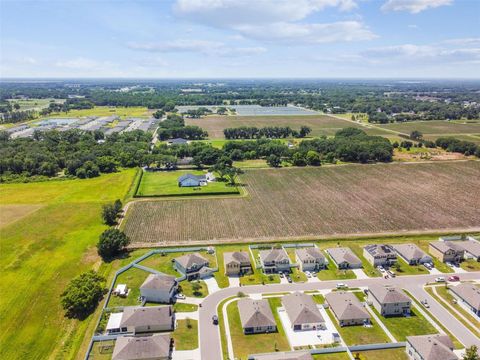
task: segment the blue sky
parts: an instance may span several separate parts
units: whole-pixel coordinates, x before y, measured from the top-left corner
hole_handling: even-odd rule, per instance
[[[181,0],[107,1],[66,0],[56,1],[0,0],[0,77],[137,77],[156,78],[227,77],[309,77],[313,78],[364,77],[457,77],[480,78],[480,0]]]

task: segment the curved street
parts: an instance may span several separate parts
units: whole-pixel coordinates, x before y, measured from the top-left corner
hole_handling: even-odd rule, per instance
[[[201,354],[201,359],[210,360],[223,360],[220,332],[220,326],[213,324],[212,317],[217,311],[218,304],[228,298],[236,295],[240,291],[246,294],[260,294],[276,292],[301,291],[307,291],[327,289],[334,289],[339,281],[327,281],[304,283],[257,285],[225,288],[207,296],[199,309],[199,343]],[[457,319],[422,288],[428,282],[434,282],[437,275],[417,275],[400,277],[388,279],[377,278],[346,280],[340,281],[351,287],[367,287],[377,284],[389,284],[398,286],[407,290],[419,301],[426,299],[430,305],[429,312],[466,346],[476,345],[480,347],[480,340]],[[473,272],[460,275],[462,280],[480,280],[480,272]]]

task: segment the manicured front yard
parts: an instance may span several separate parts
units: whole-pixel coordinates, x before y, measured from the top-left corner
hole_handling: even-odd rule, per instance
[[[383,317],[379,314],[375,308],[371,307],[372,309],[390,331],[397,341],[405,341],[406,336],[413,336],[418,335],[435,334],[439,332],[415,309],[411,308],[411,317]]]
[[[172,335],[174,340],[174,344],[176,350],[192,350],[198,348],[198,320],[187,319],[183,320],[176,320],[176,327]]]
[[[177,303],[179,302],[175,303],[173,307],[176,312],[193,312],[198,310],[198,306],[194,304],[182,303]]]
[[[340,335],[347,345],[351,346],[352,345],[370,344],[379,343],[385,343],[389,342],[389,339],[381,327],[372,319],[372,327],[365,327],[361,325],[353,326],[348,326],[340,327],[335,317],[330,309],[326,309],[328,314],[338,331]]]
[[[182,187],[178,186],[178,179],[179,177],[188,173],[195,175],[205,175],[205,171],[192,170],[186,171],[180,170],[178,171],[170,171],[144,172],[140,185],[137,192],[136,196],[142,196],[146,197],[151,196],[180,196],[211,195],[234,194],[239,194],[239,189],[235,186],[230,186],[227,182],[221,181],[213,181],[204,186],[192,187]]]
[[[350,360],[350,358],[345,351],[340,353],[336,353],[320,355],[313,355],[313,359],[316,360]]]
[[[337,269],[333,263],[329,263],[326,269],[322,269],[317,273],[317,277],[321,280],[340,280],[355,279],[356,277],[353,271],[351,270],[341,270]]]
[[[395,273],[397,276],[412,275],[425,275],[429,273],[427,269],[422,265],[410,265],[400,257],[398,257],[397,260],[397,264],[392,267],[392,269]]]
[[[280,298],[271,298],[269,301],[277,323],[278,332],[265,334],[258,334],[244,335],[241,324],[240,317],[236,301],[230,303],[227,307],[228,318],[232,341],[235,357],[242,359],[246,359],[249,354],[280,351],[285,351],[290,349],[289,345],[276,311],[276,307],[279,306]]]
[[[229,281],[228,276],[225,275],[224,257],[224,253],[227,252],[243,251],[249,253],[247,245],[228,245],[224,246],[218,246],[215,248],[217,259],[219,272],[215,273],[215,277],[220,288],[224,288],[229,286]],[[252,266],[254,263],[253,259],[250,259]]]
[[[378,277],[382,276],[380,272],[374,266],[369,263],[363,255],[363,246],[365,245],[350,244],[349,247],[362,262],[363,266],[363,270],[367,276],[372,277]]]
[[[192,281],[185,281],[187,280],[180,282],[179,287],[179,292],[181,289],[181,293],[188,297],[206,297],[208,294],[208,290],[207,286],[204,281],[200,280],[199,282],[198,280]]]
[[[480,271],[480,262],[472,259],[469,260],[461,262],[460,267],[465,270],[468,271]]]
[[[354,358],[357,354],[359,355],[358,359],[361,360],[386,360],[384,359],[393,360],[407,360],[409,359],[406,353],[405,348],[401,348],[384,350],[378,350],[358,352],[353,352]]]

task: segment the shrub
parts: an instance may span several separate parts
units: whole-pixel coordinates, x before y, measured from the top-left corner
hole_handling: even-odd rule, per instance
[[[105,279],[93,271],[88,271],[76,277],[70,282],[65,290],[61,295],[61,301],[62,305],[65,310],[68,317],[82,319],[89,315],[96,307],[103,296],[104,290],[104,283]]]

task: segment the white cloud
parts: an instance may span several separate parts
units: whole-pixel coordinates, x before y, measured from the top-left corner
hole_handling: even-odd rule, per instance
[[[188,40],[180,39],[180,40],[158,43],[129,43],[128,45],[131,49],[148,51],[153,52],[173,53],[178,52],[189,52],[200,53],[206,55],[227,57],[232,56],[248,56],[260,54],[266,52],[266,49],[262,47],[232,47],[228,46],[222,42],[201,40]]]
[[[76,69],[87,69],[99,67],[100,63],[94,60],[80,57],[78,58],[68,60],[58,61],[55,64],[55,66],[63,68]]]
[[[442,6],[451,5],[453,2],[453,0],[388,0],[382,5],[381,9],[384,11],[406,11],[415,14],[419,13],[430,8],[436,8]]]
[[[258,1],[250,0],[178,0],[174,6],[174,13],[179,17],[205,25],[234,31],[241,36],[258,40],[288,42],[292,44],[307,43],[323,43],[335,41],[355,41],[372,39],[377,36],[360,21],[342,21],[330,23],[311,23],[306,21],[308,16],[329,7],[337,8],[341,11],[347,11],[356,8],[357,4],[355,0],[265,0]]]

